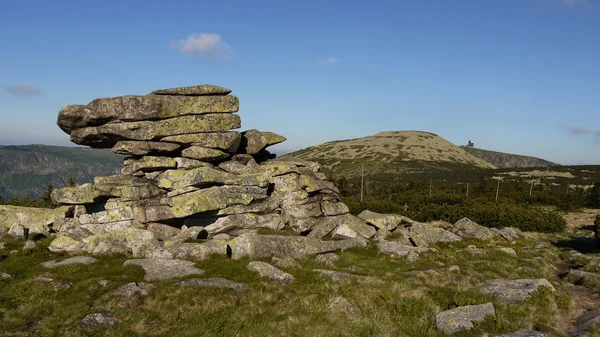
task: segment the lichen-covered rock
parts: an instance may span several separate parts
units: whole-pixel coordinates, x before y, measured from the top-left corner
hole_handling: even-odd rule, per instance
[[[149,223],[146,229],[154,234],[155,238],[161,241],[166,241],[170,240],[181,232],[181,229],[167,225],[159,223]]]
[[[140,296],[140,297],[147,296],[154,285],[141,282],[131,282],[133,283],[128,283],[120,287],[116,290],[112,292],[106,294],[105,296],[120,296],[130,298]]]
[[[333,253],[326,253],[324,254],[320,254],[316,256],[315,261],[316,262],[320,264],[331,267],[335,267],[336,262],[341,258],[337,255]]]
[[[232,90],[218,86],[212,85],[197,85],[195,86],[190,86],[157,90],[150,93],[150,95],[173,95],[196,96],[221,96],[228,95]]]
[[[172,152],[180,148],[179,144],[165,142],[147,141],[119,141],[112,147],[111,151],[118,154],[129,155],[138,155],[136,156],[151,154],[164,154]]]
[[[231,249],[231,257],[234,259],[240,259],[246,257],[253,259],[267,258],[275,256],[282,258],[301,258],[307,255],[317,254],[341,250],[358,247],[366,247],[366,242],[362,240],[323,241],[318,239],[300,236],[260,235],[249,233],[240,236],[227,243]]]
[[[81,242],[73,239],[67,236],[59,236],[51,242],[48,248],[51,252],[58,253],[64,253],[77,254],[83,252],[84,248],[84,244]]]
[[[130,255],[134,257],[143,257],[157,249],[159,245],[157,240],[151,232],[144,230],[132,228],[128,228],[120,231],[94,235],[83,239],[85,246],[85,250],[89,253],[95,255],[106,255],[119,254]]]
[[[182,157],[194,159],[202,161],[210,162],[223,160],[229,158],[231,154],[229,154],[217,149],[208,148],[200,146],[195,145],[187,148],[182,151]]]
[[[144,280],[150,281],[163,280],[176,277],[181,277],[191,275],[199,275],[204,273],[204,270],[196,268],[193,262],[181,260],[153,259],[136,259],[132,260],[128,260],[124,262],[123,266],[136,265],[141,266],[145,272]]]
[[[487,294],[497,299],[498,301],[508,303],[517,303],[531,297],[531,295],[541,287],[547,287],[554,291],[555,289],[549,281],[545,279],[517,279],[513,280],[503,279],[489,280],[477,289],[481,292]]]
[[[275,213],[271,214],[260,215],[248,213],[244,214],[230,215],[225,217],[219,218],[213,223],[204,228],[208,233],[210,235],[216,235],[222,233],[230,233],[242,229],[256,229],[263,228],[275,230],[282,230],[285,225],[280,215]]]
[[[153,257],[165,259],[184,259],[200,261],[205,260],[216,255],[225,256],[227,253],[227,242],[219,240],[212,240],[204,243],[181,243],[172,245],[160,251],[155,253]]]
[[[495,337],[555,337],[555,336],[548,333],[540,332],[541,331],[524,330],[520,330],[515,332],[507,334],[502,334]]]
[[[322,202],[321,203],[321,209],[324,215],[327,216],[333,216],[345,214],[349,213],[349,209],[344,203],[338,202],[324,201]]]
[[[177,168],[177,163],[174,158],[155,156],[145,156],[139,159],[129,159],[125,160],[123,169],[122,169],[121,173],[125,175],[130,175],[135,173],[139,171],[144,172],[158,171],[162,171],[173,168]]]
[[[496,234],[488,228],[480,225],[471,220],[467,218],[464,218],[457,221],[452,228],[452,232],[463,238],[467,239],[490,240],[497,236]]]
[[[181,218],[204,212],[217,210],[236,205],[249,205],[252,201],[267,198],[266,194],[256,193],[261,191],[255,188],[246,188],[243,186],[216,186],[166,199],[175,217]]]
[[[9,227],[7,234],[17,239],[24,239],[26,238],[26,234],[25,227],[17,223],[16,223]]]
[[[272,279],[279,283],[284,284],[288,284],[292,283],[295,279],[291,274],[284,272],[269,264],[265,262],[259,261],[253,261],[248,264],[247,268],[252,271],[258,272],[260,276]]]
[[[96,99],[87,105],[70,105],[63,107],[59,113],[57,124],[65,133],[70,133],[77,129],[98,126],[115,121],[122,121],[127,122],[164,119],[189,115],[236,112],[239,108],[239,99],[234,96],[219,96],[197,97],[150,95],[145,96],[124,96],[109,98],[102,98]]]
[[[247,186],[255,186],[266,187],[269,183],[269,175],[266,173],[233,174],[210,167],[199,167],[194,169],[184,170],[169,170],[160,175],[157,179],[158,187],[175,190],[191,186],[212,186],[216,184]]]
[[[435,226],[428,224],[418,223],[414,222],[407,230],[407,233],[414,243],[419,246],[426,247],[430,244],[434,244],[440,242],[454,242],[463,240],[461,237],[451,232]]]
[[[218,149],[230,153],[235,153],[240,145],[241,139],[241,133],[236,131],[229,131],[225,132],[215,132],[197,133],[178,135],[165,137],[160,140],[162,142],[168,142],[184,144],[192,144],[208,148]]]
[[[48,235],[50,228],[48,227],[58,220],[64,219],[71,210],[70,207],[61,207],[53,209],[23,207],[4,205],[0,205],[0,228],[7,230],[16,224],[29,230],[29,235],[32,236],[36,234]],[[21,235],[21,239],[25,236]]]
[[[400,242],[394,241],[382,241],[377,244],[377,247],[380,253],[394,257],[404,257],[408,255],[413,252],[418,253],[428,252],[428,249],[423,247],[416,247],[410,246]]]
[[[286,140],[286,138],[275,133],[271,132],[263,132],[253,129],[252,130],[248,130],[242,133],[242,142],[240,148],[240,153],[244,153],[253,155],[257,154],[262,150],[269,146],[277,144],[282,142]]]
[[[401,224],[404,217],[399,215],[391,214],[383,214],[372,212],[368,210],[365,210],[359,214],[358,213],[358,217],[364,220],[368,223],[381,229],[385,228],[390,231],[393,231],[397,226]]]
[[[447,334],[451,334],[465,330],[470,330],[474,328],[473,322],[482,322],[486,320],[488,316],[495,316],[495,309],[492,303],[487,303],[479,305],[471,305],[463,306],[441,312],[436,315],[436,328]]]
[[[100,148],[106,148],[113,147],[117,141],[124,140],[144,140],[149,141],[158,138],[170,136],[203,132],[220,132],[238,128],[242,125],[239,115],[229,114],[207,114],[205,115],[185,116],[156,121],[146,121],[132,122],[112,123],[94,127],[86,127],[74,130],[71,134],[71,141],[77,144]]]

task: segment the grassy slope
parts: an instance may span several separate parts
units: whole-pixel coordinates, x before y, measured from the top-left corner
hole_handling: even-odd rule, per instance
[[[446,172],[448,166],[456,166],[468,168],[494,168],[494,166],[468,153],[461,148],[432,133],[416,131],[397,131],[393,132],[382,132],[372,136],[350,140],[329,142],[288,154],[296,157],[319,162],[327,169],[337,176],[355,177],[360,175],[362,164],[364,164],[367,174],[392,174],[421,172],[425,169],[438,169]]]
[[[14,275],[14,281],[0,281],[0,332],[10,333],[27,332],[32,336],[317,336],[443,336],[435,327],[435,313],[458,306],[493,302],[497,311],[496,318],[477,325],[476,329],[460,336],[478,336],[484,332],[508,332],[523,328],[536,328],[548,331],[567,326],[572,304],[568,298],[571,286],[559,281],[552,266],[558,259],[558,250],[550,247],[545,254],[526,252],[537,243],[524,241],[512,246],[519,252],[519,257],[499,253],[490,247],[486,255],[476,256],[458,251],[472,244],[485,248],[486,243],[465,241],[449,245],[438,245],[439,253],[425,253],[419,261],[412,263],[379,255],[375,248],[339,252],[341,259],[335,268],[328,268],[318,264],[310,257],[300,261],[302,269],[283,269],[297,277],[293,284],[283,286],[261,278],[246,269],[247,260],[236,261],[217,257],[196,264],[207,271],[203,277],[221,277],[248,284],[249,291],[237,295],[234,291],[196,288],[180,288],[172,285],[176,280],[155,282],[156,286],[147,297],[131,300],[102,297],[127,282],[142,281],[143,273],[139,267],[122,267],[123,257],[105,257],[98,263],[86,266],[69,266],[51,270],[41,269],[40,262],[60,258],[42,249],[49,241],[42,241],[40,249],[31,253],[16,253],[0,263],[0,271]],[[555,284],[558,293],[539,292],[533,299],[517,305],[502,304],[476,291],[475,287],[483,281],[498,278],[547,278]],[[120,323],[118,328],[87,331],[80,327],[80,319],[94,311],[93,306],[111,310]],[[311,271],[318,268],[338,270],[376,277],[376,280],[332,282]],[[348,317],[343,313],[328,311],[327,301],[334,296],[344,296],[360,310],[356,317]],[[72,282],[70,288],[55,292],[48,284],[33,281],[37,276],[49,270],[56,280]],[[439,276],[405,274],[410,271],[434,269],[439,272]],[[10,240],[3,254],[12,249],[18,249],[23,245]],[[98,280],[110,280],[108,287],[98,287]],[[460,272],[451,272],[446,269],[452,265],[459,265]]]
[[[506,153],[463,146],[461,146],[462,149],[475,156],[493,164],[495,166],[500,168],[527,167],[541,167],[558,166],[558,164],[542,159],[534,157]]]

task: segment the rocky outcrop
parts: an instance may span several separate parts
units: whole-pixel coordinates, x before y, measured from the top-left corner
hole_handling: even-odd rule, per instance
[[[226,255],[228,245],[232,257],[298,257],[366,245],[362,240],[374,237],[380,227],[350,214],[348,207],[339,201],[338,190],[320,170],[320,164],[291,158],[277,159],[266,148],[286,140],[284,136],[254,129],[240,132],[239,101],[228,89],[210,85],[197,86],[158,90],[144,96],[126,96],[97,99],[86,105],[68,105],[59,112],[58,126],[70,136],[74,143],[95,148],[111,148],[113,152],[127,156],[120,174],[95,178],[94,183],[54,190],[51,196],[54,202],[64,206],[54,211],[59,219],[28,221],[27,226],[36,227],[33,231],[58,236],[50,246],[50,251],[73,253],[85,252],[96,255],[123,254],[139,258],[202,260],[213,254]],[[290,230],[303,235],[286,237],[255,235],[258,230]],[[185,243],[185,240],[210,240],[205,243]],[[26,225],[10,219],[6,223]],[[393,229],[394,225],[385,225],[385,230]]]

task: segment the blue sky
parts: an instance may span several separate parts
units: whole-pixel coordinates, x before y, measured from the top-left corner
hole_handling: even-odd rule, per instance
[[[274,150],[282,153],[332,140],[355,138],[391,130],[420,130],[433,132],[459,145],[473,139],[477,147],[536,156],[566,164],[600,164],[600,3],[595,0],[547,0],[293,1],[20,1],[4,1],[0,6],[0,144],[40,144],[69,145],[68,137],[55,124],[58,111],[66,104],[86,104],[94,98],[147,93],[155,89],[208,83],[229,87],[239,98],[243,128],[277,132],[289,138]]]

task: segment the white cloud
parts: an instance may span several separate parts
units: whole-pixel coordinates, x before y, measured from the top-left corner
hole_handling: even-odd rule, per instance
[[[5,89],[9,92],[13,94],[20,95],[26,95],[30,96],[39,95],[42,93],[40,89],[31,86],[23,85],[12,85],[10,86],[6,86]]]
[[[333,65],[339,63],[341,60],[339,58],[333,57],[329,57],[325,59],[321,59],[317,60],[317,64],[324,65]]]
[[[564,3],[563,4],[571,6],[589,5],[590,4],[590,0],[560,0]]]
[[[212,56],[226,58],[230,58],[233,50],[228,44],[222,41],[220,35],[213,33],[193,33],[185,39],[182,39],[174,43],[173,46],[183,53],[197,54],[199,55]]]

